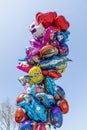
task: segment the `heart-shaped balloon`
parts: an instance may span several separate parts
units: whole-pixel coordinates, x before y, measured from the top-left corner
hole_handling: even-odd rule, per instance
[[[56,17],[55,22],[55,24],[57,27],[58,28],[61,30],[66,31],[69,27],[69,23],[65,18],[65,17],[61,15],[61,16]]]
[[[40,23],[46,28],[52,25],[54,21],[57,16],[57,13],[55,12],[50,12],[44,13],[38,12],[36,15],[36,19],[39,25]]]

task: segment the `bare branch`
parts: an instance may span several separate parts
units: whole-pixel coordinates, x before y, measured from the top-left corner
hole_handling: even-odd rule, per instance
[[[19,125],[15,122],[14,118],[14,114],[16,109],[16,106],[12,105],[8,99],[6,101],[0,104],[0,130],[17,130],[18,126]]]

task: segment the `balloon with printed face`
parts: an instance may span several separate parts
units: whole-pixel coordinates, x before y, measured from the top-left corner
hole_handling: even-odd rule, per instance
[[[20,107],[18,107],[15,113],[15,120],[17,123],[21,123],[27,120],[29,120],[29,118],[24,108]]]
[[[42,82],[44,78],[44,75],[43,77],[42,72],[39,66],[36,66],[32,67],[29,71],[30,83],[33,84],[38,84]]]
[[[56,32],[54,35],[54,39],[58,41],[60,44],[61,45],[67,42],[68,38],[68,37],[70,33],[69,31],[66,31],[62,32]]]
[[[29,26],[29,31],[31,31],[31,32],[35,39],[36,38],[37,39],[42,38],[43,34],[44,34],[45,30],[44,26],[40,23],[41,24],[38,24],[34,22]]]
[[[25,121],[24,124],[23,122],[20,128],[20,130],[33,130],[32,120],[31,122],[31,120],[27,120],[29,121]]]

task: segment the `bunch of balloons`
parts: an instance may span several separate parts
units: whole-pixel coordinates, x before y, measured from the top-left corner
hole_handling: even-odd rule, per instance
[[[69,40],[68,39],[70,33],[68,30],[69,26],[69,22],[66,20],[64,16],[60,15],[59,15],[55,12],[49,12],[45,13],[37,12],[35,16],[35,21],[29,26],[29,30],[32,34],[34,38],[29,41],[31,45],[25,48],[26,55],[24,59],[20,59],[17,68],[25,72],[27,74],[18,78],[20,82],[24,87],[26,91],[20,94],[17,98],[16,102],[17,108],[15,114],[15,120],[16,122],[21,124],[21,126],[20,130],[44,130],[51,129],[51,126],[55,128],[55,129],[61,127],[63,122],[63,114],[64,114],[68,113],[69,107],[67,100],[65,98],[65,93],[62,87],[59,86],[55,81],[60,78],[62,77],[62,73],[66,70],[68,61],[72,61],[66,56],[69,54],[69,48],[67,44],[65,43]]]

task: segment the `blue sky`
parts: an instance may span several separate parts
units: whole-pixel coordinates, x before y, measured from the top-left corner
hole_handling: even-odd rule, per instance
[[[56,11],[58,14],[63,15],[67,18],[70,23],[70,27],[69,30],[71,34],[70,35],[68,44],[70,51],[68,57],[72,59],[73,61],[72,63],[68,63],[67,69],[65,73],[63,74],[62,78],[58,80],[58,84],[62,87],[63,87],[66,93],[66,99],[67,99],[69,103],[70,109],[68,114],[64,115],[64,119],[63,124],[60,130],[71,130],[75,129],[79,130],[83,130],[87,129],[86,123],[87,121],[87,100],[86,102],[87,96],[87,45],[86,41],[87,35],[86,31],[87,29],[87,13],[86,15],[87,9],[87,1],[85,0],[79,0],[75,1],[71,0],[22,0],[1,0],[0,3],[0,102],[3,102],[7,97],[14,103],[15,103],[16,97],[22,92],[24,92],[24,89],[18,81],[18,77],[19,77],[26,74],[22,72],[21,71],[16,69],[16,65],[18,64],[18,58],[23,58],[25,55],[25,47],[29,45],[29,41],[32,37],[33,38],[31,34],[28,30],[28,27],[32,22],[35,18],[35,16],[36,12],[41,11],[41,12]]]

